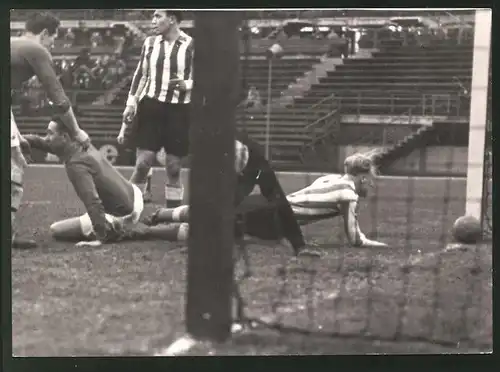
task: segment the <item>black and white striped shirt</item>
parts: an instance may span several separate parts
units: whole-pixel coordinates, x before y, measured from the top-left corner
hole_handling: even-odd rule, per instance
[[[181,31],[179,37],[171,42],[167,41],[162,35],[147,37],[143,45],[139,62],[133,77],[129,93],[129,97],[127,101],[127,105],[133,105],[145,96],[167,103],[180,104],[185,104],[190,102],[193,83],[193,56],[194,50],[192,37]],[[182,92],[174,88],[169,88],[169,81],[173,79],[180,79],[185,81],[187,90]],[[141,79],[145,84],[144,88],[139,92]]]

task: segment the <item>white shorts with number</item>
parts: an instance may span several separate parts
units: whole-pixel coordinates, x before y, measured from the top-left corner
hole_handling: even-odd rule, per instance
[[[11,108],[10,130],[11,144],[11,148],[14,147],[18,147],[20,146],[19,137],[19,133],[16,122],[15,121],[13,113]]]
[[[133,184],[134,196],[134,204],[132,213],[128,216],[118,217],[108,214],[105,215],[108,222],[112,223],[115,219],[123,219],[131,217],[132,223],[136,223],[138,222],[143,211],[144,207],[143,195],[141,191],[137,186]],[[88,237],[94,233],[93,226],[89,215],[86,213],[80,217],[81,230],[84,236]]]

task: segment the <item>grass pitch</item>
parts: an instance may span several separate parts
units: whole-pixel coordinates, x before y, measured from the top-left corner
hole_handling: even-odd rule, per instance
[[[385,178],[378,181],[377,189],[362,204],[360,211],[360,226],[367,235],[389,243],[390,248],[374,250],[347,248],[340,221],[324,221],[303,228],[310,247],[325,253],[321,258],[290,259],[291,250],[278,245],[253,243],[247,247],[253,275],[241,287],[249,315],[266,320],[279,318],[279,324],[310,332],[291,332],[257,329],[237,334],[227,344],[194,348],[192,354],[228,355],[471,352],[492,350],[491,244],[445,251],[450,227],[464,209],[465,181],[460,179],[431,179]],[[40,243],[40,248],[32,251],[12,251],[13,316],[13,351],[15,356],[62,356],[153,355],[183,334],[183,325],[186,255],[183,245],[164,242],[131,242],[106,246],[99,249],[76,249],[72,244],[53,242],[48,235],[48,227],[53,221],[78,215],[84,212],[61,168],[31,167],[27,171],[24,201],[18,216],[19,235],[34,236]],[[294,191],[311,182],[316,177],[304,174],[283,174],[281,181],[286,192]],[[163,171],[155,171],[153,192],[157,203],[163,204]],[[151,213],[157,206],[148,205],[145,214]],[[281,307],[274,306],[279,298]]]

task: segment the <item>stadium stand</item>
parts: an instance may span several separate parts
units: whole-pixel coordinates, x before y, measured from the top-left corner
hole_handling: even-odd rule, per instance
[[[366,28],[359,41],[359,47],[372,49],[371,57],[347,56],[342,50],[344,41],[340,38],[331,38],[315,34],[300,38],[294,37],[284,38],[271,33],[272,39],[254,35],[241,45],[243,86],[238,118],[239,127],[261,142],[265,142],[267,122],[266,113],[269,63],[266,58],[266,50],[277,41],[284,47],[285,55],[273,62],[271,98],[270,142],[273,163],[280,164],[304,164],[311,155],[320,168],[324,166],[318,160],[318,154],[327,162],[332,160],[331,148],[341,144],[391,144],[391,156],[384,157],[388,165],[417,145],[435,135],[435,125],[426,129],[418,125],[399,125],[390,121],[385,127],[341,122],[346,115],[380,115],[400,117],[404,116],[427,115],[460,116],[468,110],[467,92],[470,88],[472,53],[469,32],[461,36],[462,42],[457,44],[453,29],[445,36],[420,25],[394,31],[386,27]],[[108,27],[62,30],[53,52],[57,63],[72,67],[83,46],[90,49],[89,70],[99,69],[98,59],[106,59],[111,55],[118,55],[123,61],[121,71],[111,82],[101,78],[90,79],[84,71],[81,77],[72,76],[71,88],[66,89],[78,105],[80,121],[98,143],[113,140],[119,129],[122,112],[132,74],[136,66],[142,39],[134,35],[124,27]],[[324,56],[343,57],[342,62],[330,70],[307,90],[304,95],[296,97],[286,105],[275,104],[290,86],[309,72]],[[20,119],[21,130],[35,130],[34,118]],[[79,10],[64,10],[64,19],[76,19],[83,16]],[[110,92],[105,101],[106,105],[89,105],[106,91]],[[129,11],[122,18],[144,20],[143,15]],[[96,10],[91,19],[106,19],[106,14]],[[32,115],[42,115],[41,106],[30,110]],[[272,12],[257,15],[262,19],[273,19]],[[364,17],[374,16],[368,12],[355,16]],[[114,20],[121,18],[114,13]],[[447,15],[437,12],[435,16]]]
[[[371,9],[357,10],[353,9],[347,10],[325,9],[323,10],[306,10],[252,11],[252,17],[259,19],[275,19],[312,18],[351,17],[400,17],[407,16],[411,17],[426,16],[447,16],[450,12],[442,11],[423,11],[419,12],[413,11],[382,11],[377,9],[369,10]],[[51,9],[52,12],[62,19],[69,20],[80,20],[84,19],[103,20],[113,19],[116,20],[141,20],[150,18],[150,11],[146,10],[128,9]],[[16,9],[11,11],[11,21],[23,21],[32,10]],[[469,10],[454,10],[452,14],[461,15],[469,15],[473,13]],[[186,12],[185,19],[192,19],[194,15],[190,12]]]
[[[296,98],[292,106],[284,109],[272,109],[272,136],[276,139],[275,148],[281,146],[275,153],[284,160],[291,161],[306,147],[315,147],[310,143],[311,133],[303,130],[296,131],[308,124],[313,128],[325,128],[324,118],[339,121],[339,127],[342,115],[427,116],[467,116],[469,108],[467,93],[470,89],[472,62],[472,43],[455,44],[449,41],[437,40],[425,45],[404,46],[397,42],[374,53],[372,58],[346,59],[317,84],[312,86],[304,97]],[[433,133],[434,127],[404,126],[388,142],[395,147],[390,156],[384,157],[384,165],[389,165],[398,158],[412,151],[414,147],[427,143]],[[346,143],[363,143],[378,144],[387,143],[388,139],[382,140],[384,128],[367,132],[357,125],[357,137],[346,136],[341,142]],[[265,113],[250,113],[245,123],[250,133],[259,138],[264,136],[266,121]],[[332,101],[336,101],[338,116],[326,116],[331,109]],[[334,131],[335,124],[325,125]],[[313,106],[315,110],[307,110]]]
[[[423,115],[426,110],[427,98],[447,96],[450,107],[464,89],[470,88],[472,65],[472,45],[450,45],[445,43],[420,47],[391,47],[381,51],[373,53],[373,58],[365,59],[348,59],[334,71],[330,71],[327,76],[317,85],[313,86],[306,96],[296,103],[311,104],[333,93],[340,97],[344,110],[348,113],[379,114],[400,114],[411,108],[418,107]],[[392,104],[387,106],[387,97],[379,97],[382,90],[391,95]],[[444,115],[452,108],[447,106],[442,108]],[[376,90],[372,95],[369,90]],[[462,86],[456,82],[461,81]],[[360,95],[364,90],[366,94]],[[468,108],[461,106],[463,110]]]

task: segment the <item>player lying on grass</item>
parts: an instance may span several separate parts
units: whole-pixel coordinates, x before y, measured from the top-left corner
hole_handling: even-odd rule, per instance
[[[135,224],[139,219],[144,207],[141,190],[123,177],[121,173],[113,167],[97,149],[91,146],[86,150],[77,142],[70,138],[69,132],[57,118],[48,124],[46,137],[42,137],[35,135],[25,135],[26,142],[33,148],[57,155],[64,163],[68,177],[72,184],[78,197],[83,203],[88,212],[82,216],[66,219],[55,223],[50,226],[50,230],[53,237],[60,240],[83,240],[76,245],[99,246],[104,242],[116,240],[124,224]]]
[[[350,245],[357,247],[379,247],[386,246],[386,244],[368,239],[360,230],[358,219],[359,199],[366,196],[368,189],[372,184],[376,171],[371,156],[360,154],[356,154],[347,158],[344,163],[344,175],[328,175],[318,178],[310,185],[286,197],[299,224],[303,225],[340,216],[343,218],[345,234]],[[242,231],[247,235],[263,239],[280,240],[287,232],[283,227],[276,223],[274,206],[258,195],[251,195],[238,206],[238,214],[242,227]],[[154,213],[150,220],[153,225],[161,223],[169,223],[173,226],[178,224],[178,228],[183,230],[182,238],[186,238],[188,231],[189,207],[185,205],[174,209],[161,208]]]
[[[272,239],[268,230],[269,220],[272,219],[271,225],[280,231],[280,238],[287,240],[296,255],[305,247],[304,237],[295,217],[292,209],[274,171],[265,157],[264,152],[260,145],[244,134],[238,132],[236,144],[236,164],[240,163],[239,170],[237,166],[238,177],[234,197],[236,209],[235,224],[235,233],[239,238],[245,233],[254,237],[264,239]],[[173,231],[170,235],[163,238],[172,241],[187,241],[189,227],[188,223],[189,215],[189,206],[184,205],[176,208],[159,208],[145,223],[153,227],[161,227],[160,222],[174,222],[163,226]],[[256,216],[259,223],[257,228],[251,231],[245,228],[244,222],[247,217],[257,214],[261,214]],[[255,186],[259,186],[261,194],[250,196]],[[241,162],[241,158],[245,153],[248,160]],[[264,215],[269,219],[259,220]],[[148,238],[145,234],[144,239]]]
[[[238,135],[235,145],[236,154],[235,161],[235,167],[238,179],[234,197],[238,213],[236,221],[241,221],[242,210],[250,210],[254,208],[253,203],[244,203],[257,184],[260,188],[268,210],[272,210],[274,217],[275,223],[283,232],[282,237],[289,241],[296,254],[302,249],[305,243],[300,228],[295,219],[291,208],[273,170],[265,158],[259,145],[244,135]],[[112,226],[112,236],[107,238],[105,242],[128,241],[162,240],[169,241],[186,241],[188,236],[188,223],[160,224],[150,226],[149,220],[147,224],[135,221],[132,223],[114,218]],[[51,229],[55,238],[71,241],[82,238],[83,232],[83,226],[75,221],[70,229],[66,227],[71,219],[51,225]],[[102,240],[98,242],[80,242],[78,246],[96,246],[101,245]],[[240,223],[235,223],[235,235],[241,235]],[[28,136],[29,142],[34,142],[32,136]],[[136,186],[135,190],[139,190]]]

